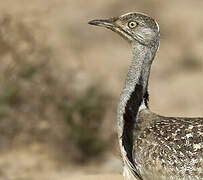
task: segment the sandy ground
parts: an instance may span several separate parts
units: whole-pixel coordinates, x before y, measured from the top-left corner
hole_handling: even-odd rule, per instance
[[[77,180],[86,179],[90,180],[97,179],[104,179],[104,178],[108,180],[112,179],[122,179],[121,170],[121,163],[119,159],[114,157],[110,157],[103,162],[98,164],[92,163],[88,165],[86,164],[82,166],[61,163],[58,161],[53,161],[52,155],[48,153],[50,151],[45,148],[39,148],[34,147],[30,148],[20,148],[8,151],[8,153],[1,153],[0,158],[0,174],[1,178],[11,180],[19,180],[17,179],[24,180],[28,179],[35,180]]]
[[[78,179],[85,180],[96,180],[94,179],[101,180],[105,179],[107,180],[111,180],[116,179],[114,180],[119,180],[123,179],[121,175],[116,175],[110,174],[112,175],[107,174],[105,175],[81,175],[81,176],[79,175],[75,177],[71,177],[70,180],[80,180]]]

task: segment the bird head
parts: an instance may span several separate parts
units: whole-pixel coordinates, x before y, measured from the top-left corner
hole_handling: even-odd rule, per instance
[[[159,26],[154,19],[146,15],[139,13],[128,13],[119,17],[109,18],[110,19],[97,20],[93,20],[89,22],[89,24],[99,26],[105,27],[117,33],[132,43],[135,42],[141,44],[145,46],[153,46],[153,45],[158,43],[160,34],[159,30]]]

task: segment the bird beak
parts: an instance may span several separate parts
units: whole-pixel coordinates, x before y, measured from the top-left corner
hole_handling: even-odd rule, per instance
[[[111,19],[101,20],[93,20],[88,22],[88,24],[93,25],[104,27],[112,29],[117,27],[117,25],[113,22],[115,22],[117,18],[109,18]]]
[[[130,34],[124,30],[123,30],[121,26],[119,26],[119,21],[118,23],[119,18],[115,17],[114,17],[112,18],[111,18],[103,20],[93,20],[89,22],[88,23],[88,24],[93,25],[104,27],[105,27],[117,33],[129,41],[133,39],[132,38]]]

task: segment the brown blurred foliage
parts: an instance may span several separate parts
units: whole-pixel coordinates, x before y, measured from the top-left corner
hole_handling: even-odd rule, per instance
[[[37,37],[34,29],[41,27],[32,26],[30,27],[23,22],[9,16],[6,16],[1,19],[0,26],[2,27],[0,30],[0,56],[2,64],[0,72],[0,141],[1,151],[6,150],[11,147],[23,145],[29,145],[35,143],[43,143],[43,145],[49,145],[52,150],[67,153],[71,153],[71,159],[81,161],[85,161],[92,156],[96,157],[104,152],[109,143],[100,137],[102,122],[104,118],[107,107],[107,101],[111,97],[95,84],[91,84],[79,94],[75,94],[71,85],[72,81],[71,74],[77,74],[70,69],[66,77],[65,82],[60,80],[57,74],[57,70],[54,71],[53,62],[55,57],[52,53],[52,49],[42,41],[41,37]],[[64,83],[70,85],[64,87]]]

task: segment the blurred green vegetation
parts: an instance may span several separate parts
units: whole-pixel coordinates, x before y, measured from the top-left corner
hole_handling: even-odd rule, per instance
[[[86,161],[90,159],[88,158],[96,157],[101,154],[105,152],[111,143],[110,138],[106,140],[101,137],[102,133],[102,122],[104,118],[107,106],[107,102],[109,101],[109,97],[102,91],[96,87],[90,87],[82,96],[77,98],[74,102],[69,104],[65,107],[66,111],[65,116],[66,123],[69,129],[69,134],[75,147],[80,151],[81,155],[77,160],[82,161]]]
[[[0,68],[0,142],[1,150],[7,150],[10,146],[21,145],[28,145],[34,143],[46,144],[56,151],[60,150],[66,152],[71,151],[76,153],[69,153],[72,155],[71,159],[80,162],[84,162],[91,157],[101,156],[107,149],[110,144],[111,139],[111,135],[104,138],[102,135],[102,126],[108,107],[108,103],[111,98],[103,89],[95,84],[91,84],[78,95],[71,86],[74,82],[74,75],[77,71],[70,70],[65,79],[61,80],[59,75],[61,72],[57,68],[54,55],[51,48],[43,42],[41,38],[37,36],[35,31],[36,27],[26,25],[21,21],[15,19],[8,16],[6,16],[0,20],[0,57],[2,65]]]

